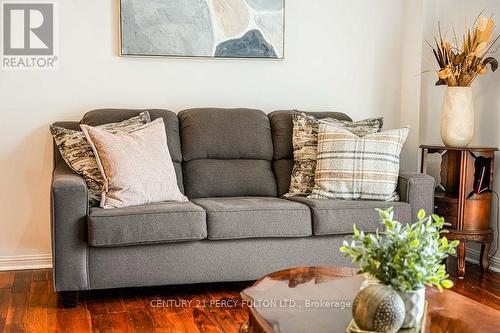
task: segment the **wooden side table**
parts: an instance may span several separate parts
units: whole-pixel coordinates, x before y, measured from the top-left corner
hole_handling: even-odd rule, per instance
[[[435,213],[445,218],[446,222],[451,224],[447,238],[461,241],[457,249],[458,263],[458,277],[462,279],[465,275],[465,250],[467,241],[476,241],[482,244],[481,248],[480,263],[483,271],[488,270],[489,266],[488,254],[493,237],[493,230],[490,225],[490,221],[492,202],[492,193],[494,162],[494,155],[498,148],[494,147],[472,147],[459,148],[440,145],[421,145],[422,152],[421,167],[421,173],[429,174],[429,166],[436,157],[442,161],[436,161],[440,169],[436,182],[435,199]]]

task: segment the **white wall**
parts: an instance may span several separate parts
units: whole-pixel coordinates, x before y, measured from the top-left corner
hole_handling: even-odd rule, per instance
[[[424,11],[424,39],[431,40],[437,31],[437,21],[441,22],[443,32],[452,33],[450,29],[453,22],[459,37],[464,30],[464,19],[466,18],[470,25],[484,8],[486,15],[494,14],[498,24],[498,14],[500,14],[500,1],[496,0],[425,0]],[[475,108],[475,133],[472,144],[494,146],[500,147],[500,137],[499,133],[500,121],[500,72],[490,73],[486,75],[479,77],[473,85]],[[441,143],[439,129],[440,115],[445,87],[437,87],[433,85],[437,80],[435,72],[422,75],[421,96],[420,143]],[[432,69],[436,67],[430,48],[424,42],[423,46],[422,71]],[[495,170],[496,177],[494,189],[500,193],[500,163],[496,163]],[[477,258],[477,246],[471,246],[472,250],[467,253],[473,259]],[[500,253],[497,254],[493,263],[496,269],[500,269]],[[492,217],[492,222],[496,222],[496,210]],[[495,157],[500,161],[500,153]],[[499,60],[500,52],[495,56]],[[500,33],[498,26],[495,33]]]
[[[313,1],[287,0],[286,13],[285,61],[157,59],[121,58],[117,56],[117,1],[87,0],[59,1],[60,37],[60,65],[58,70],[49,72],[0,71],[0,108],[2,115],[0,126],[2,141],[0,148],[0,262],[18,258],[29,261],[34,258],[42,262],[50,252],[49,215],[49,189],[52,166],[51,140],[48,129],[50,123],[57,120],[78,120],[88,109],[106,107],[146,108],[151,107],[167,108],[177,111],[187,107],[206,106],[262,108],[267,111],[282,108],[300,108],[312,110],[336,110],[345,112],[355,119],[374,116],[385,116],[387,128],[399,126],[402,102],[400,96],[402,83],[412,71],[401,75],[402,38],[405,33],[402,24],[403,2],[399,0],[381,0],[373,1],[317,0]],[[412,85],[405,85],[406,93],[411,93]]]
[[[418,150],[419,138],[420,116],[420,93],[421,79],[420,75],[421,67],[421,62],[423,18],[423,0],[413,0],[411,1],[406,1],[403,10],[402,42],[401,83],[401,89],[400,124],[403,126],[409,125],[411,128],[410,132],[401,155],[401,168],[405,170],[418,170]]]

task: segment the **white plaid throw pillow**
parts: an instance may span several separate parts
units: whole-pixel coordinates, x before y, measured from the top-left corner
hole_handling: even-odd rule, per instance
[[[398,200],[396,189],[399,172],[399,160],[402,147],[409,133],[409,127],[370,134],[360,137],[345,129],[326,123],[320,123],[318,137],[318,146],[317,163],[315,175],[315,186],[309,198],[319,198],[357,200],[370,200],[391,201]]]
[[[359,136],[364,136],[371,133],[381,132],[383,125],[383,117],[371,118],[354,122],[339,120],[331,118],[318,119],[312,115],[297,111],[292,111],[293,133],[292,139],[293,147],[294,163],[291,175],[290,185],[288,193],[284,195],[285,197],[298,196],[306,196],[312,193],[314,186],[314,181],[316,165],[317,145],[318,131],[320,122],[324,122],[329,123],[338,127],[345,128]]]

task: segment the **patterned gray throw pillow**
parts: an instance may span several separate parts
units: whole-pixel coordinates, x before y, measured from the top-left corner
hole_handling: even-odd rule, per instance
[[[292,112],[293,128],[293,132],[292,139],[294,156],[294,160],[289,191],[285,196],[305,196],[310,195],[314,187],[314,181],[316,166],[318,143],[318,130],[320,122],[334,125],[346,129],[360,137],[372,133],[381,132],[383,125],[383,118],[372,118],[355,122],[339,120],[331,118],[319,119],[313,116],[297,111]]]
[[[56,126],[49,126],[55,142],[63,158],[70,168],[83,177],[87,183],[89,194],[89,205],[94,206],[99,204],[102,190],[103,190],[104,182],[102,175],[98,167],[94,153],[83,132],[68,129]],[[118,123],[110,123],[101,125],[96,127],[110,131],[122,131],[131,132],[138,128],[144,124],[151,122],[149,112],[145,111],[136,116]]]

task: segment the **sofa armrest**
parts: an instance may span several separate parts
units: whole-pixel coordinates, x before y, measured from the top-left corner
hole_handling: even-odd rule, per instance
[[[59,165],[53,172],[51,188],[51,221],[52,243],[52,254],[54,285],[55,291],[66,291],[83,290],[88,289],[88,277],[87,256],[88,248],[86,238],[86,230],[88,210],[88,193],[87,186],[83,178],[75,173],[65,165]]]
[[[420,209],[424,209],[427,214],[433,213],[434,209],[434,199],[435,181],[433,177],[421,173],[413,172],[406,172],[402,171],[399,175],[397,189],[401,201],[409,203],[411,206],[411,214],[412,222],[417,221],[417,214]]]

